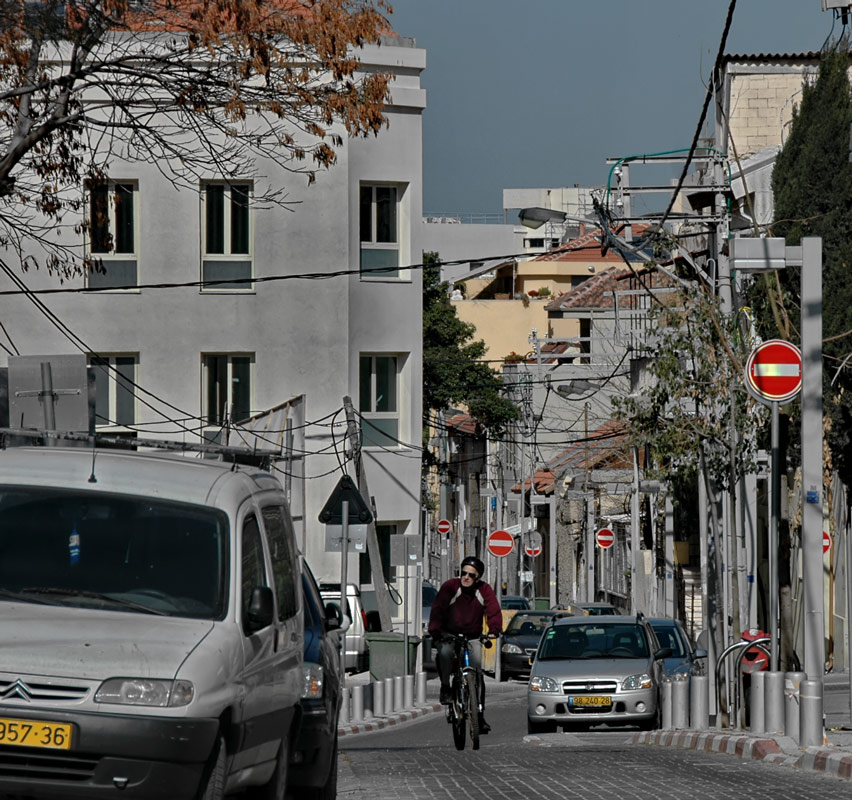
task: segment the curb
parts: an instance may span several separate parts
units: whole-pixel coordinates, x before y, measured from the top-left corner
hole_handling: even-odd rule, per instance
[[[848,750],[835,752],[817,747],[804,748],[799,754],[784,752],[776,740],[749,736],[690,731],[656,731],[635,734],[631,743],[645,745],[668,746],[732,755],[741,758],[764,761],[803,770],[819,772],[845,780],[852,780],[852,754]]]
[[[356,723],[352,723],[338,727],[338,736],[340,737],[372,732],[393,727],[412,720],[443,710],[444,706],[439,703],[435,703],[380,717],[376,717]]]

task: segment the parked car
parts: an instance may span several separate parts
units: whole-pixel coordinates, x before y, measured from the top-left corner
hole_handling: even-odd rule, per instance
[[[303,615],[296,541],[283,487],[270,472],[228,462],[107,449],[12,447],[0,450],[0,640],[3,644],[0,685],[0,796],[86,798],[116,795],[219,800],[228,789],[258,787],[270,796],[284,797],[291,745],[297,733],[303,683]]]
[[[337,794],[338,754],[338,720],[341,701],[339,644],[341,633],[342,618],[338,605],[333,603],[325,604],[307,562],[303,558],[301,579],[304,604],[304,688],[301,699],[302,717],[300,731],[292,750],[289,785],[296,789],[296,796],[304,800],[334,800]]]
[[[503,610],[530,610],[530,601],[524,596],[504,595],[499,597],[500,605]]]
[[[572,603],[567,606],[567,610],[576,615],[598,616],[603,615],[621,615],[622,611],[610,603],[602,602],[580,602],[578,603]]]
[[[326,603],[334,603],[341,609],[341,615],[345,618],[343,623],[345,656],[345,666],[347,673],[356,673],[365,671],[368,667],[368,651],[366,635],[367,631],[367,616],[361,598],[360,588],[354,584],[347,584],[347,596],[345,606],[341,607],[340,583],[320,583],[321,596]]]
[[[558,725],[568,729],[603,723],[610,725],[638,725],[645,730],[660,727],[660,687],[664,673],[663,660],[671,655],[671,649],[661,648],[649,623],[641,616],[636,617],[603,615],[595,617],[564,617],[556,620],[544,631],[533,663],[528,688],[528,731],[532,733],[556,731]]]
[[[507,680],[512,677],[530,674],[530,659],[536,652],[542,633],[553,620],[568,613],[567,612],[547,611],[521,611],[514,615],[505,628],[501,641],[500,653],[501,657],[501,680]]]
[[[706,666],[707,650],[695,648],[679,621],[668,618],[652,618],[648,620],[661,646],[671,649],[671,656],[664,660],[665,673],[669,675],[678,675],[695,673],[700,674],[706,674]]]

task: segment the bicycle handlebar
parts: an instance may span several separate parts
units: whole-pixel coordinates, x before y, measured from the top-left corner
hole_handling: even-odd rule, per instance
[[[438,643],[445,641],[452,642],[457,644],[462,643],[466,643],[473,640],[478,640],[487,648],[491,647],[494,639],[498,638],[499,634],[483,634],[472,636],[449,632],[441,633]]]

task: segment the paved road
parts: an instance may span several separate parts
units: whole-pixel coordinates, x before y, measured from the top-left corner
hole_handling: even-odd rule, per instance
[[[629,744],[635,732],[596,730],[580,734],[552,734],[540,737],[526,737],[524,694],[491,698],[487,715],[495,731],[482,739],[480,751],[454,749],[449,726],[439,713],[392,729],[341,739],[339,800],[514,800],[525,797],[541,800],[604,799],[628,797],[638,800],[741,800],[756,793],[774,800],[818,800],[846,794],[850,784],[820,774],[800,772],[781,766],[745,761],[731,756],[670,748],[639,747]]]

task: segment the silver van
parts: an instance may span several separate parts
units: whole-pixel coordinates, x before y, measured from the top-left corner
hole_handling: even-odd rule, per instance
[[[44,798],[222,798],[226,792],[251,788],[257,796],[284,800],[291,743],[298,732],[300,699],[303,688],[303,626],[298,553],[282,485],[267,471],[209,460],[111,450],[42,447],[0,450],[0,794]]]

